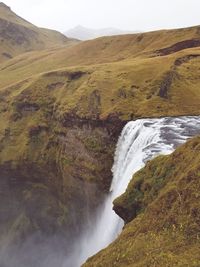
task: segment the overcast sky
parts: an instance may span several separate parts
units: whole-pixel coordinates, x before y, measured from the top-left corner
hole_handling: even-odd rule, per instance
[[[24,18],[38,26],[56,29],[63,32],[77,25],[82,25],[86,27],[95,28],[113,27],[128,30],[136,30],[143,31],[167,28],[175,28],[196,25],[200,25],[200,0],[119,0],[39,0],[4,0],[3,2],[12,8],[13,11]]]

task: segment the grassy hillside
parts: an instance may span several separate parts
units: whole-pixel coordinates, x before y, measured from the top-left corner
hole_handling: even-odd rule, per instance
[[[147,163],[145,167],[133,176],[126,192],[120,197],[114,201],[114,210],[128,223],[116,241],[92,258],[84,265],[85,267],[106,266],[130,266],[134,267],[145,266],[175,267],[182,266],[198,267],[200,263],[199,249],[200,243],[199,235],[200,231],[200,212],[199,208],[200,198],[200,172],[200,156],[199,152],[200,148],[200,137],[196,137],[189,141],[184,145],[177,149],[172,155],[166,156],[160,156]]]
[[[72,237],[79,234],[84,222],[100,203],[109,187],[112,176],[111,169],[115,145],[120,131],[127,120],[144,117],[190,115],[199,114],[200,106],[200,46],[199,27],[167,31],[162,31],[140,34],[100,38],[92,41],[84,42],[70,46],[69,40],[56,32],[38,28],[17,16],[5,5],[0,4],[0,62],[0,182],[5,194],[1,194],[0,217],[4,219],[0,223],[0,239],[4,238],[5,232],[11,244],[24,238],[37,231],[51,236],[58,232],[72,241]],[[12,211],[6,208],[5,202]],[[11,192],[13,197],[9,198]]]
[[[42,94],[42,90],[48,87],[53,89],[48,91],[55,99],[55,103],[57,107],[56,112],[61,115],[71,113],[81,118],[97,118],[105,119],[113,114],[121,119],[126,120],[137,117],[171,115],[199,114],[200,106],[200,83],[199,78],[200,52],[199,48],[192,48],[169,55],[161,57],[154,57],[126,60],[118,62],[85,66],[77,66],[68,68],[64,68],[38,74],[40,72],[55,68],[56,60],[48,63],[48,59],[44,56],[41,63],[37,58],[22,60],[16,63],[17,59],[10,61],[0,69],[0,73],[1,91],[10,91],[14,88],[18,88],[7,99],[15,98],[17,94],[28,88]],[[8,86],[11,82],[12,86]]]
[[[40,50],[45,48],[59,46],[69,44],[73,41],[67,38],[59,32],[51,30],[39,28],[30,23],[16,15],[8,6],[1,2],[0,5],[0,62],[2,62],[12,58],[17,55],[29,51],[36,50]]]
[[[53,48],[38,52],[30,52],[19,56],[5,63],[0,65],[0,90],[7,90],[10,86],[19,87],[21,83],[26,84],[30,89],[36,82],[38,90],[43,89],[43,84],[55,87],[54,79],[59,85],[57,89],[50,92],[55,98],[60,113],[72,113],[81,118],[89,118],[98,117],[102,119],[115,115],[121,119],[126,120],[137,117],[152,116],[194,114],[199,114],[200,103],[199,80],[200,49],[199,27],[190,28],[167,31],[162,31],[131,35],[121,36],[107,37],[81,43],[71,47]],[[91,102],[95,102],[95,110],[91,110]],[[80,73],[72,78],[68,73]]]
[[[28,171],[22,171],[22,166],[26,165],[26,169],[33,169],[40,177],[51,176],[41,181],[51,188],[55,186],[60,193],[60,186],[64,188],[60,196],[65,199],[76,198],[75,188],[79,188],[81,179],[86,185],[91,182],[104,190],[108,189],[111,178],[110,168],[112,164],[113,152],[117,137],[123,125],[127,120],[144,117],[190,115],[199,114],[200,106],[200,51],[199,47],[175,49],[174,54],[168,51],[167,55],[155,56],[165,47],[175,47],[176,42],[181,42],[196,37],[199,27],[193,28],[149,33],[143,34],[139,44],[135,41],[142,34],[102,38],[78,44],[72,47],[52,48],[41,51],[25,53],[0,65],[0,163],[3,169],[8,165],[15,174],[15,171],[28,178]],[[119,58],[121,49],[123,54],[127,55],[125,59]],[[73,148],[79,143],[80,151]],[[73,198],[68,192],[73,190]],[[71,190],[71,184],[76,185]],[[107,41],[108,45],[102,49]],[[140,56],[137,55],[140,49]]]
[[[52,61],[56,61],[54,67],[62,67],[80,65],[87,65],[121,61],[127,59],[139,58],[154,57],[159,55],[163,56],[169,54],[188,48],[199,47],[200,33],[200,25],[195,27],[172,30],[164,30],[152,32],[119,36],[105,37],[94,39],[96,40],[82,42],[73,47],[60,49],[48,55],[45,51],[44,55],[43,52],[34,54],[34,53],[29,54],[27,60],[37,57],[41,64],[44,60],[49,63],[52,68]],[[14,64],[20,63],[22,60],[25,65],[24,57],[19,57],[17,61],[13,61]]]

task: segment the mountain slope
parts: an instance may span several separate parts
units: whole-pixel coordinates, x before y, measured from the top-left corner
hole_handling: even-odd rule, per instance
[[[30,23],[16,15],[10,8],[1,2],[0,5],[0,62],[4,61],[24,52],[34,50],[38,50],[54,46],[70,44],[70,40],[60,33],[55,31],[39,28]]]
[[[121,266],[144,267],[148,266],[173,267],[184,266],[197,267],[200,263],[199,249],[200,217],[199,202],[200,204],[200,182],[199,175],[200,165],[199,163],[200,137],[196,137],[189,141],[184,145],[177,149],[172,155],[166,156],[160,156],[146,164],[145,168],[136,173],[130,183],[126,192],[120,197],[114,201],[114,208],[120,216],[128,222],[121,234],[116,241],[95,256],[90,259],[82,266]]]
[[[73,63],[72,58],[62,58],[63,51],[51,51],[42,52],[43,56],[34,54],[24,55],[10,61],[1,67],[0,72],[1,90],[6,91],[10,91],[12,87],[16,88],[14,98],[22,90],[29,88],[29,90],[34,90],[37,81],[39,93],[42,94],[43,86],[56,89],[49,91],[55,99],[57,107],[56,112],[60,116],[66,116],[70,114],[81,119],[105,119],[114,115],[117,119],[128,120],[134,118],[149,116],[163,116],[188,115],[198,115],[200,107],[199,77],[200,51],[198,47],[196,48],[187,49],[165,56],[152,57],[129,59],[112,63],[96,64],[85,66],[64,67],[60,68],[58,67]],[[66,54],[73,50],[77,50],[77,45],[72,48],[64,49]],[[95,102],[95,109],[92,103]],[[20,83],[24,84],[23,88]]]
[[[200,34],[199,36],[200,26],[195,27],[175,30],[150,32],[148,33],[108,37],[103,37],[95,40],[83,42],[71,47],[66,47],[28,53],[17,57],[2,65],[1,66],[0,78],[2,87],[18,81],[31,75],[37,74],[61,68],[65,68],[75,66],[95,65],[105,63],[112,63],[117,62],[124,65],[125,61],[131,64],[134,62],[139,65],[144,59],[155,61],[156,60],[161,60],[167,64],[175,52],[180,52],[180,57],[188,54],[187,49],[191,48],[199,47]],[[198,52],[198,48],[196,48],[190,52],[193,53]],[[8,81],[5,77],[5,74],[9,76]],[[20,73],[20,78],[16,74]]]
[[[89,40],[104,36],[122,35],[123,34],[134,33],[130,31],[125,31],[113,28],[95,29],[93,29],[87,28],[79,25],[69,30],[64,33],[67,37],[82,40]]]
[[[200,85],[199,78],[200,72],[199,26],[192,28],[122,36],[107,37],[80,43],[70,47],[60,45],[39,51],[28,52],[0,64],[0,180],[3,190],[0,196],[0,218],[3,218],[0,223],[0,245],[7,246],[0,249],[5,256],[4,250],[14,245],[28,244],[23,241],[33,237],[39,232],[44,239],[50,240],[57,235],[65,238],[65,246],[61,243],[55,246],[59,252],[73,244],[75,238],[80,234],[85,223],[90,225],[90,217],[104,198],[104,194],[108,191],[112,175],[110,170],[112,165],[113,154],[117,138],[126,120],[148,116],[176,116],[186,114],[199,114],[200,106]],[[31,250],[22,250],[20,254],[29,258]],[[42,246],[41,242],[36,242],[38,250],[42,253]],[[30,266],[30,262],[23,264],[19,261],[18,266]],[[33,260],[33,266],[42,266],[37,263]],[[62,261],[53,266],[62,266]],[[19,24],[27,23],[20,20]],[[29,30],[29,26],[22,26]],[[66,255],[67,251],[62,252]]]

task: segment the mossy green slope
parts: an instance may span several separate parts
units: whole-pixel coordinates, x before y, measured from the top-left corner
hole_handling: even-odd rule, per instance
[[[200,152],[200,137],[196,137],[186,143],[179,148],[172,154],[168,156],[160,156],[147,163],[145,167],[134,175],[125,193],[120,197],[114,201],[114,208],[120,216],[128,222],[120,235],[115,242],[90,259],[82,266],[121,266],[143,267],[152,266],[166,267],[179,266],[198,267],[200,263],[199,249],[200,243],[200,205],[199,207],[200,199]]]

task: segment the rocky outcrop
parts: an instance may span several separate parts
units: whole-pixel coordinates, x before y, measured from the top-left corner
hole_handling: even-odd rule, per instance
[[[171,46],[154,51],[157,52],[155,53],[161,56],[165,56],[182,50],[184,49],[198,47],[200,46],[200,40],[198,39],[189,39],[191,40],[186,40],[179,42],[176,43]]]
[[[177,75],[175,71],[170,71],[166,73],[165,76],[162,81],[160,87],[158,94],[161,98],[167,98],[168,96],[169,91],[173,81]]]
[[[193,59],[200,57],[200,55],[196,54],[191,54],[184,56],[176,59],[174,63],[175,67],[176,65],[177,67],[182,65],[183,64],[188,62]]]

